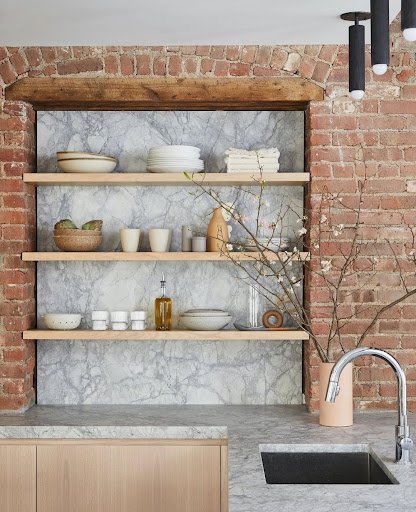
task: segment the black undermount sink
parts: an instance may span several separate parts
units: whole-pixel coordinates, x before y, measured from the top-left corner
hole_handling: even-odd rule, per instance
[[[339,452],[335,453],[323,452],[262,452],[261,455],[267,484],[394,484],[398,482],[390,478],[373,456],[368,452]]]

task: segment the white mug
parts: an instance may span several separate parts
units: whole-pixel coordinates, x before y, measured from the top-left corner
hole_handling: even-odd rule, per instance
[[[172,230],[168,229],[149,229],[149,239],[152,252],[169,252],[172,238]]]
[[[129,315],[128,311],[115,311],[111,312],[111,321],[112,323],[117,322],[115,323],[122,322],[127,324],[129,319]]]
[[[136,252],[140,249],[140,245],[143,235],[142,231],[139,229],[120,229],[119,231],[122,248],[123,252]]]

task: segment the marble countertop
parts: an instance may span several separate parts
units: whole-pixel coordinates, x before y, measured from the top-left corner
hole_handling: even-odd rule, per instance
[[[0,438],[38,438],[59,437],[88,438],[163,438],[228,439],[229,447],[230,512],[333,512],[383,512],[416,512],[416,465],[402,466],[394,464],[394,427],[398,416],[393,413],[356,413],[354,426],[346,428],[328,428],[319,426],[317,415],[308,413],[303,406],[213,406],[209,405],[183,406],[146,405],[132,406],[96,406],[35,406],[26,413],[0,416]],[[400,484],[392,485],[266,485],[260,457],[259,445],[323,444],[336,445],[370,445]],[[410,415],[410,424],[413,434],[416,429],[416,415]],[[416,461],[416,449],[412,456]]]

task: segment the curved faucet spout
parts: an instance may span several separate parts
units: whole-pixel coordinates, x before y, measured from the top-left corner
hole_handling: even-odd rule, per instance
[[[326,397],[327,402],[334,402],[339,392],[340,388],[338,384],[340,376],[346,365],[358,357],[369,355],[379,357],[388,363],[393,369],[396,375],[398,383],[398,424],[396,428],[396,462],[405,463],[410,463],[410,450],[413,444],[410,438],[410,432],[407,420],[407,407],[406,378],[404,372],[395,358],[385,351],[371,347],[359,347],[348,352],[343,355],[334,366],[330,376]]]

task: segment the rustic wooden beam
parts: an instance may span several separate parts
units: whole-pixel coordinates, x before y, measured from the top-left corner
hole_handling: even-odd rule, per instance
[[[323,100],[324,93],[322,88],[301,78],[281,78],[223,79],[203,78],[197,79],[185,78],[181,79],[167,78],[142,79],[137,78],[24,78],[7,87],[5,93],[6,100],[29,102],[37,110],[304,110],[309,102],[315,100]]]

